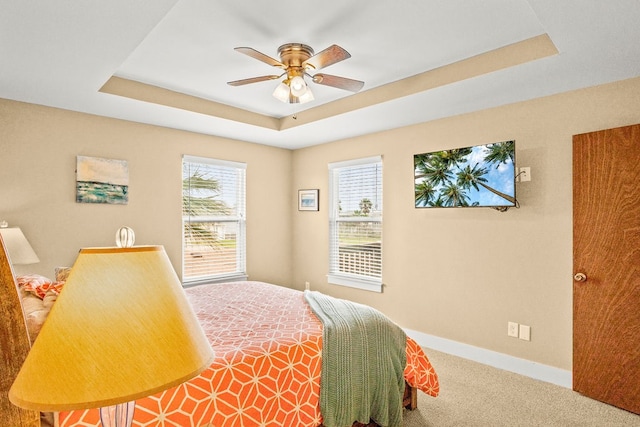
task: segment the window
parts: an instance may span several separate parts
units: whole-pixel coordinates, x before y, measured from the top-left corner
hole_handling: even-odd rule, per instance
[[[245,164],[190,156],[183,156],[183,196],[182,200],[183,224],[183,251],[182,278],[184,284],[195,284],[199,282],[209,282],[246,279],[245,216]]]
[[[382,160],[380,156],[329,164],[329,200],[330,238],[329,261],[329,283],[382,292]]]

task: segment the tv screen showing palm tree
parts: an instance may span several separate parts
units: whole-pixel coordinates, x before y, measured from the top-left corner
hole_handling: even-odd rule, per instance
[[[488,207],[499,208],[516,206],[515,189],[515,140],[487,144],[414,155],[415,208],[441,207]]]

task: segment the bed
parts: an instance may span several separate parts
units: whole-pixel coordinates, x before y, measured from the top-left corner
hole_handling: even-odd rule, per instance
[[[199,286],[186,289],[186,293],[217,355],[212,365],[197,377],[183,384],[153,396],[137,400],[134,426],[220,427],[231,426],[323,426],[323,416],[320,409],[320,382],[322,370],[323,325],[307,303],[303,292],[266,283],[251,281]],[[403,373],[406,385],[403,405],[412,410],[416,405],[416,394],[419,390],[435,397],[439,390],[437,375],[421,348],[410,338],[406,337],[406,366]],[[56,426],[99,426],[98,410],[87,410],[55,413]],[[14,310],[10,323],[22,327],[11,329],[16,340],[28,343],[28,336],[25,332],[23,314]],[[32,413],[17,416],[0,425],[35,426]],[[10,274],[5,274],[2,280],[5,293],[16,293],[16,282],[9,267]],[[15,361],[19,367],[25,356],[20,356]],[[15,334],[26,336],[26,341]],[[2,399],[7,399],[4,388]]]

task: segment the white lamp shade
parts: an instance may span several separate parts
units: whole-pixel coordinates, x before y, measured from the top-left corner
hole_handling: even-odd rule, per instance
[[[199,324],[165,252],[161,246],[141,246],[126,248],[94,248],[82,249],[61,292],[9,392],[10,401],[23,408],[44,411],[83,409],[114,405],[151,395],[184,382],[197,375],[211,363],[214,354]]]
[[[0,234],[5,244],[9,257],[10,262],[15,265],[30,264],[41,262],[19,227],[9,227],[7,228],[0,228]]]

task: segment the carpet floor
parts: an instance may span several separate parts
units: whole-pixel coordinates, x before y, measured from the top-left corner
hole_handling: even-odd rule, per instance
[[[404,412],[404,427],[407,427],[551,427],[640,427],[640,416],[583,396],[569,389],[429,349],[424,349],[439,376],[440,384],[440,394],[436,399],[418,392],[418,409]]]

